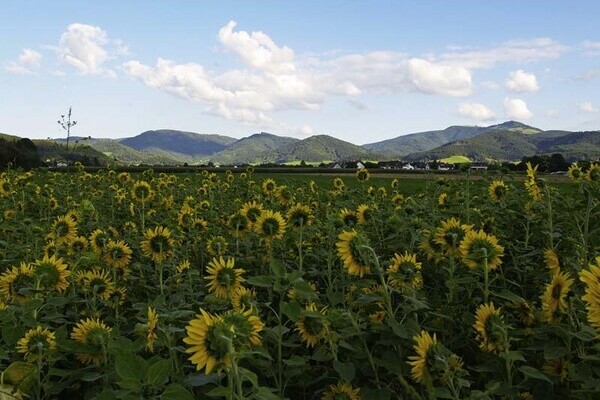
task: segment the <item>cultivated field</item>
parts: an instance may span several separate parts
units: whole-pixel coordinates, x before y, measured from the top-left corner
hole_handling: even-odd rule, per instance
[[[460,176],[413,179],[372,176],[365,170],[349,176],[255,174],[252,170],[216,174],[207,171],[189,174],[93,172],[7,172],[0,177],[0,399],[282,399],[588,399],[600,397],[600,212],[600,166],[592,164],[590,171],[570,170],[571,183],[541,179],[531,165],[525,180]]]

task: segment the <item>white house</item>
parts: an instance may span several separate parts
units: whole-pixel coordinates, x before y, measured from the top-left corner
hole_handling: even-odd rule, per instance
[[[416,168],[410,163],[407,164],[402,167],[403,170],[413,170]]]

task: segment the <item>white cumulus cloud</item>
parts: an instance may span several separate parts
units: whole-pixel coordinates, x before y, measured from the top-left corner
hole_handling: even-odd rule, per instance
[[[68,26],[65,32],[62,33],[59,40],[59,46],[55,48],[58,56],[63,62],[75,68],[83,75],[102,75],[110,77],[116,76],[115,72],[105,65],[107,61],[119,55],[127,54],[127,49],[124,43],[120,40],[111,40],[105,31],[99,27],[80,23],[73,23]]]
[[[539,90],[539,87],[536,76],[532,73],[528,73],[520,69],[510,73],[506,81],[506,86],[510,91],[517,92],[535,92]]]
[[[477,121],[488,121],[496,119],[494,112],[486,106],[480,103],[467,102],[459,105],[458,111],[460,115]]]
[[[5,66],[5,70],[10,73],[18,74],[23,75],[27,75],[32,74],[40,67],[42,58],[42,54],[34,50],[26,48],[22,51],[17,60],[9,63]]]
[[[587,40],[582,43],[582,46],[584,50],[584,54],[585,54],[589,56],[596,56],[600,55],[600,41],[597,41]]]
[[[590,101],[586,101],[579,104],[579,109],[581,112],[588,113],[595,113],[599,111]]]
[[[514,98],[505,98],[503,104],[506,117],[516,120],[526,120],[532,117],[533,113],[528,109],[526,102],[520,99]]]

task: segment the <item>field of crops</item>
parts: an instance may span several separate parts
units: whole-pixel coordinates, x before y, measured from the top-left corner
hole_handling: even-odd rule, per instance
[[[0,178],[0,399],[304,399],[600,399],[600,165],[593,164],[587,172],[572,166],[568,191],[539,178],[531,165],[524,183],[496,176],[473,183],[466,179],[434,179],[420,186],[397,179],[370,179],[367,170],[358,171],[351,183],[336,177],[293,179],[256,176],[251,169],[243,172],[179,174],[96,172],[5,172]]]

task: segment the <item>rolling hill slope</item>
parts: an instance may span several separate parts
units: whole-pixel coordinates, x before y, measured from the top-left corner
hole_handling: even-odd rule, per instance
[[[514,121],[508,121],[501,124],[493,125],[487,127],[469,126],[451,126],[445,129],[408,134],[384,141],[363,145],[364,148],[388,157],[399,157],[414,153],[425,152],[455,141],[469,139],[488,132],[503,131],[516,132],[528,134],[533,134],[543,132],[536,128]]]
[[[261,156],[263,160],[282,163],[296,161],[317,162],[328,161],[351,160],[370,158],[375,157],[373,153],[364,148],[327,135],[316,135],[303,140],[294,142],[276,150],[271,152],[263,152]]]
[[[196,133],[173,130],[154,130],[144,132],[136,136],[119,140],[124,145],[139,151],[156,149],[172,153],[181,154],[187,156],[196,157],[209,156],[223,150],[228,146],[234,143],[236,139],[230,137],[219,135],[204,135]]]
[[[235,164],[263,162],[265,158],[269,158],[268,154],[273,153],[286,146],[299,141],[299,139],[274,135],[269,133],[261,132],[239,140],[230,145],[224,150],[214,154],[211,157],[211,161],[226,165]]]

